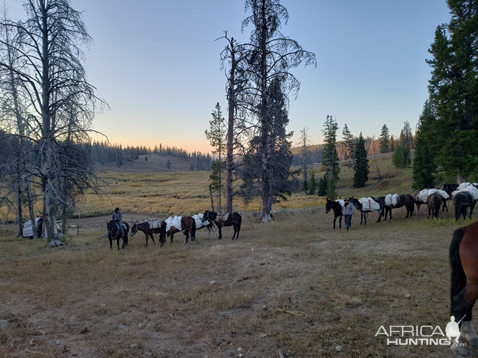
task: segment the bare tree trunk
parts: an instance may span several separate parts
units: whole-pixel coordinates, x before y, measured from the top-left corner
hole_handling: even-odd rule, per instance
[[[233,212],[233,172],[234,168],[233,155],[233,134],[234,120],[235,102],[234,98],[233,89],[230,84],[228,96],[228,125],[227,136],[226,159],[226,212]],[[233,65],[231,69],[232,84],[234,80],[234,76],[235,66]]]

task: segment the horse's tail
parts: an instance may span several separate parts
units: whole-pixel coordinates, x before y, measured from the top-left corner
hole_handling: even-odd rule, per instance
[[[453,298],[461,292],[466,285],[466,276],[462,266],[461,260],[459,254],[459,248],[462,240],[465,233],[466,227],[461,227],[454,232],[452,240],[449,249],[449,257],[451,268],[451,285],[450,289],[451,307],[452,315],[453,313]]]

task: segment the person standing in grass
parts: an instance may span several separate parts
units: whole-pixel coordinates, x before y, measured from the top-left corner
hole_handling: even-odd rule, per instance
[[[122,221],[122,213],[121,213],[119,208],[117,207],[112,215],[112,220],[118,222],[118,223],[120,227],[122,236],[124,236],[123,226]]]
[[[350,198],[346,198],[345,201],[345,207],[344,212],[346,229],[347,231],[350,229],[352,216],[354,212],[354,207],[353,203],[348,199]]]

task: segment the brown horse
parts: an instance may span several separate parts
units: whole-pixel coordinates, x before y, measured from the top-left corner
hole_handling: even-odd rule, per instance
[[[434,193],[428,196],[427,200],[427,204],[429,211],[429,213],[428,218],[433,217],[438,218],[438,215],[443,202],[443,199],[441,195],[437,192]]]
[[[167,236],[170,237],[170,243],[173,243],[173,239],[174,233],[178,232],[183,231],[183,232],[185,236],[185,243],[188,243],[189,237],[191,234],[191,242],[195,241],[196,225],[194,218],[190,216],[185,216],[181,217],[180,222],[181,228],[177,228],[173,226],[167,231]]]
[[[389,214],[391,220],[392,218],[392,209],[399,208],[404,206],[406,208],[407,212],[406,218],[413,215],[415,202],[414,198],[409,194],[403,194],[398,197],[397,204],[392,206],[385,205],[385,197],[380,197],[375,200],[383,205],[383,209],[382,216],[384,216],[384,221],[388,220],[387,219],[387,215]]]
[[[161,246],[165,244],[166,238],[166,222],[162,221],[158,223],[158,228],[152,228],[150,222],[145,222],[137,224],[136,221],[133,225],[131,231],[131,238],[139,231],[137,230],[142,231],[145,235],[146,242],[146,246],[148,246],[148,237],[151,237],[151,240],[155,243],[153,234],[159,233],[159,241]]]
[[[478,335],[476,334],[472,324],[472,310],[476,300],[478,299],[478,221],[464,227],[460,228],[455,231],[449,248],[449,256],[451,268],[451,288],[450,292],[451,304],[451,314],[457,322],[463,320],[461,326],[461,337],[463,337],[470,343],[474,345],[478,345]],[[466,355],[469,354],[463,345],[455,345],[451,347],[459,354]]]

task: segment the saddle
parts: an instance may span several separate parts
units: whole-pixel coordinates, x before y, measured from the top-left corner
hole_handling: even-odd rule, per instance
[[[150,219],[148,222],[151,229],[156,229],[161,228],[162,224],[162,222],[158,220],[156,220]]]

